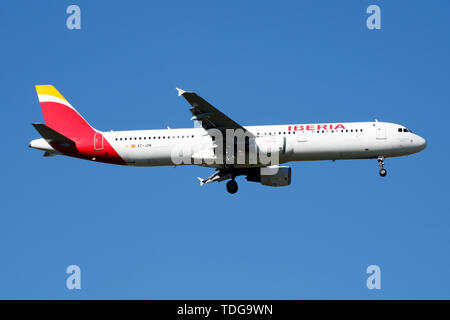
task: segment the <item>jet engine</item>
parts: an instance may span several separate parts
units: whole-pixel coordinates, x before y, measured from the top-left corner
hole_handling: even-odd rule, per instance
[[[263,185],[271,186],[275,187],[282,186],[286,186],[290,185],[291,181],[291,168],[287,166],[270,166],[266,167],[258,168],[247,175],[247,181],[259,182]]]

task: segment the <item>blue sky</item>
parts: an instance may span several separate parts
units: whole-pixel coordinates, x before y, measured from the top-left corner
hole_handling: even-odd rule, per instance
[[[2,167],[0,231],[0,298],[124,299],[341,299],[450,298],[450,242],[448,140],[450,56],[449,1],[205,1],[154,1],[6,1],[0,10],[2,119]],[[380,179],[376,160],[292,163],[292,186],[284,188],[268,188],[239,178],[240,191],[235,195],[226,194],[224,182],[199,188],[196,176],[208,176],[213,170],[199,167],[137,168],[99,164],[64,157],[42,158],[42,153],[28,148],[28,142],[38,137],[30,123],[43,121],[35,90],[35,84],[53,84],[92,125],[101,130],[145,129],[192,126],[188,103],[176,95],[175,87],[196,91],[236,121],[245,125],[381,120],[403,124],[427,139],[429,145],[423,153],[385,161],[389,176]],[[366,7],[372,3],[381,6],[382,30],[371,31],[366,28]],[[82,290],[66,290],[66,268],[73,263],[81,267]],[[74,3],[81,7],[82,30],[66,29],[66,7]],[[366,289],[366,267],[373,264],[381,266],[381,291]]]

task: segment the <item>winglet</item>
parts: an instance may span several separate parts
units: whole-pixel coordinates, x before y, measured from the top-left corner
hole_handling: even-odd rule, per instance
[[[186,91],[183,90],[179,88],[176,88],[176,89],[178,92],[178,96],[182,96]]]
[[[200,186],[203,186],[204,184],[205,183],[203,179],[199,177],[196,178],[200,181]]]

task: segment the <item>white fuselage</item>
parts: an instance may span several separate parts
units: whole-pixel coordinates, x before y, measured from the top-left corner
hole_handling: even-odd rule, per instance
[[[274,125],[264,126],[246,126],[245,129],[258,138],[271,137],[283,138],[287,147],[287,152],[280,156],[280,164],[292,161],[353,159],[402,156],[422,151],[426,146],[426,140],[411,132],[401,125],[376,121],[374,122],[362,122],[340,123],[310,124]],[[108,141],[128,165],[141,166],[157,166],[174,165],[173,158],[174,150],[182,147],[188,147],[192,156],[202,152],[206,154],[214,148],[214,141],[204,128],[189,128],[183,129],[148,130],[103,132],[104,139]],[[212,167],[220,167],[217,165],[201,164]]]
[[[426,146],[426,140],[398,124],[374,121],[369,122],[299,124],[256,126],[243,126],[227,116],[197,94],[177,88],[178,96],[183,96],[190,105],[191,119],[195,121],[199,128],[154,130],[118,131],[103,132],[92,127],[52,85],[37,85],[36,89],[43,114],[45,123],[32,123],[42,138],[30,141],[29,147],[45,151],[44,156],[64,155],[92,161],[119,165],[138,166],[161,166],[198,165],[215,168],[215,172],[207,178],[198,178],[200,185],[228,180],[226,187],[228,192],[232,194],[237,192],[238,186],[235,180],[236,176],[246,176],[247,181],[256,182],[266,186],[278,187],[291,185],[291,167],[282,164],[292,161],[359,159],[377,158],[380,176],[385,177],[387,172],[384,166],[384,159],[412,154],[423,150]]]

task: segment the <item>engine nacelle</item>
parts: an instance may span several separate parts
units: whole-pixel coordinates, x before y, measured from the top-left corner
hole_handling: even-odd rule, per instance
[[[271,186],[275,187],[282,186],[286,186],[290,185],[291,181],[291,168],[287,166],[269,166],[267,167],[259,168],[257,172],[254,172],[246,176],[248,181],[259,182],[263,185]]]

